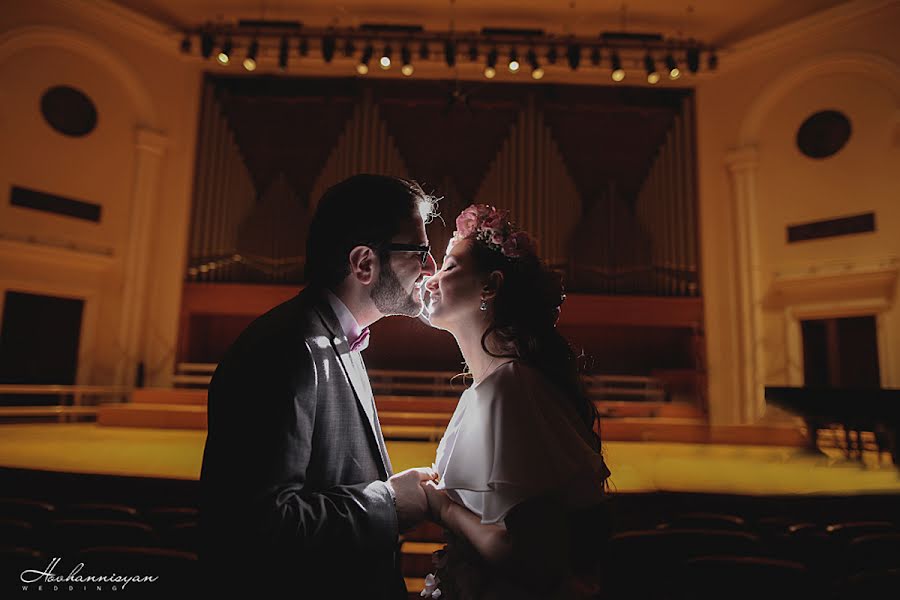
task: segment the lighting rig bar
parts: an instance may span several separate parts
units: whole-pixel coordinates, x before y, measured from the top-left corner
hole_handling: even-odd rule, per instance
[[[442,61],[451,69],[461,59],[473,62],[484,61],[483,75],[492,80],[500,67],[512,73],[527,69],[533,79],[542,79],[545,65],[555,65],[563,58],[573,71],[583,68],[606,69],[614,82],[624,81],[627,72],[642,71],[648,83],[656,84],[664,77],[677,81],[685,71],[695,75],[701,68],[701,54],[706,54],[706,70],[715,70],[719,64],[715,48],[692,39],[670,39],[654,33],[604,32],[595,37],[553,35],[539,29],[486,28],[470,32],[429,32],[419,25],[393,24],[363,24],[357,28],[306,28],[300,21],[263,21],[243,20],[235,24],[207,25],[184,31],[180,49],[186,54],[194,54],[194,42],[199,42],[199,55],[206,59],[214,58],[222,65],[230,65],[234,57],[241,58],[245,70],[256,70],[259,57],[277,57],[277,66],[286,71],[291,58],[316,59],[331,63],[337,55],[356,60],[356,72],[361,75],[367,75],[372,59],[384,71],[398,64],[403,75],[410,76],[415,73],[414,62]]]

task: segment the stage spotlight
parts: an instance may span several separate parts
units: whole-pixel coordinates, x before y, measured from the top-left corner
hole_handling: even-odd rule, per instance
[[[456,64],[456,43],[452,40],[446,40],[444,45],[444,49],[445,61],[448,67],[454,67]]]
[[[660,79],[660,74],[657,72],[655,62],[651,54],[648,52],[643,59],[647,77],[647,82],[652,85],[658,83]]]
[[[613,51],[610,58],[612,70],[611,75],[612,80],[618,82],[624,80],[625,76],[625,72],[622,67],[621,60],[617,51]]]
[[[215,45],[214,38],[209,32],[205,31],[201,34],[201,54],[204,59],[209,59],[212,54]]]
[[[567,60],[570,67],[572,71],[577,70],[580,63],[581,57],[581,49],[580,45],[576,44],[570,44],[567,48]]]
[[[713,71],[717,69],[718,65],[718,60],[716,52],[713,50],[711,50],[708,56],[707,66],[709,70]]]
[[[422,41],[419,47],[418,55],[420,60],[427,61],[430,54],[428,44],[426,41]]]
[[[696,47],[692,47],[687,49],[686,56],[686,62],[689,70],[692,74],[696,74],[699,69],[699,51]]]
[[[384,70],[390,69],[391,65],[391,60],[392,48],[388,43],[384,48],[382,55],[379,61],[380,67]]]
[[[322,38],[321,47],[322,54],[324,62],[329,63],[333,60],[336,47],[336,40],[334,36],[330,35],[327,35]]]
[[[520,65],[515,47],[512,47],[510,51],[508,65],[509,72],[516,73],[520,70]]]
[[[289,45],[289,41],[287,36],[283,36],[281,40],[279,50],[279,56],[278,61],[279,67],[282,71],[286,70],[288,63]]]
[[[306,37],[302,37],[300,40],[298,49],[300,57],[304,57],[308,56],[309,50],[309,45],[308,41]]]
[[[489,79],[493,79],[496,75],[496,65],[498,58],[498,52],[495,46],[489,52],[486,59],[486,65],[484,71],[484,76]]]
[[[593,67],[599,66],[601,59],[601,54],[598,47],[594,47],[591,52],[590,57],[590,61]]]
[[[192,48],[192,44],[190,36],[186,34],[182,40],[180,45],[180,49],[182,53],[189,54]]]
[[[557,49],[555,45],[551,45],[548,49],[546,55],[547,64],[554,65],[557,63],[558,58],[558,54]]]
[[[541,79],[544,75],[544,71],[541,67],[538,60],[537,55],[533,48],[528,51],[527,56],[527,60],[531,68],[531,75],[533,79],[537,80]]]
[[[665,62],[668,72],[670,80],[676,80],[681,76],[681,72],[674,57],[670,51],[665,57]]]
[[[477,62],[479,54],[477,43],[473,42],[469,47],[468,52],[468,57],[471,62]]]
[[[361,75],[366,75],[369,71],[368,64],[374,52],[374,50],[371,44],[367,44],[364,49],[359,62],[356,68],[357,72]]]
[[[220,51],[217,56],[217,61],[222,65],[228,65],[230,61],[230,55],[233,49],[233,45],[230,37],[227,37]]]
[[[259,48],[259,44],[258,40],[254,38],[249,47],[247,55],[244,60],[243,63],[244,68],[248,71],[254,71],[257,67],[257,57]]]
[[[411,62],[411,54],[410,50],[408,46],[404,44],[401,48],[401,59],[402,63],[401,72],[404,76],[411,76],[414,72],[414,68]]]

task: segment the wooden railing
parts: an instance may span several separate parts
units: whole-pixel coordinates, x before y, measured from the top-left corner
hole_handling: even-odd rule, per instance
[[[398,370],[372,369],[368,371],[373,391],[377,395],[410,395],[443,397],[447,396],[458,397],[465,389],[471,379],[453,371]],[[667,395],[661,380],[652,377],[627,375],[593,375],[583,377],[589,397],[593,400],[651,401],[667,401]],[[216,368],[216,364],[198,363],[181,363],[177,366],[178,372],[173,379],[174,385],[184,387],[207,387]]]
[[[57,421],[64,422],[75,416],[96,416],[99,403],[103,400],[111,402],[120,402],[127,401],[131,392],[130,388],[115,386],[13,384],[0,384],[0,399],[4,400],[10,396],[58,396],[58,404],[44,405],[6,405],[0,406],[0,418],[10,419],[38,417],[57,417]]]

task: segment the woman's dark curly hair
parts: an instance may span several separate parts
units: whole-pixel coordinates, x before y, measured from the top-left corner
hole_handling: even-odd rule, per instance
[[[541,372],[570,399],[577,413],[593,433],[598,453],[600,449],[599,418],[596,408],[588,397],[580,375],[579,356],[556,328],[565,295],[561,275],[547,268],[532,249],[515,252],[511,258],[504,247],[487,239],[483,232],[477,230],[460,239],[469,239],[473,241],[471,248],[476,267],[486,275],[498,270],[504,276],[493,300],[493,318],[481,340],[482,348],[491,356],[518,359]]]

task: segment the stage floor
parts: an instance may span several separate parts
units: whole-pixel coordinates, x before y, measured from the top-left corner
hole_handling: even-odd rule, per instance
[[[812,457],[793,447],[612,441],[605,444],[606,460],[612,472],[612,489],[619,492],[694,492],[756,495],[805,494],[900,493],[900,475],[885,454],[880,466],[874,453],[867,454],[864,466],[844,460],[838,451],[832,449],[827,457]],[[191,480],[199,478],[206,431],[106,427],[92,424],[34,424],[0,425],[0,467],[49,471]],[[437,444],[432,442],[388,441],[387,448],[396,471],[415,466],[432,465]]]

